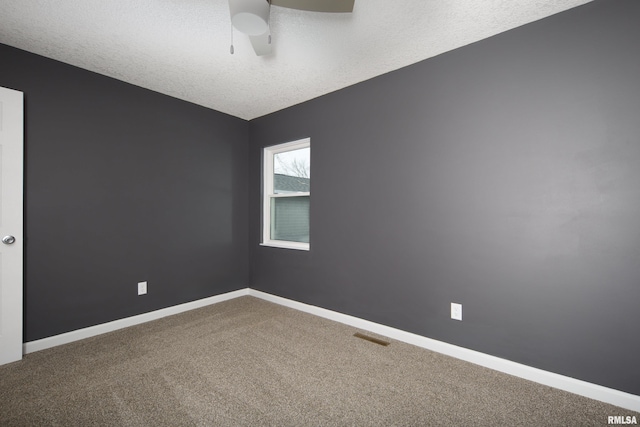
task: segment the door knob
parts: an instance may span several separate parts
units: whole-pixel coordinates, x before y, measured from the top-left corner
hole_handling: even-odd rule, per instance
[[[14,236],[8,235],[4,237],[3,236],[2,241],[3,243],[9,245],[14,243],[16,239],[15,238]]]

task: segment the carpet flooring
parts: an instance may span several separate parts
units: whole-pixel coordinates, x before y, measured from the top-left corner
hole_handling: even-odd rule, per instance
[[[247,296],[28,355],[21,361],[0,367],[0,426],[527,426],[607,426],[608,416],[635,415],[640,421],[640,414],[525,380],[251,297]],[[357,332],[390,342],[386,347],[354,336]]]

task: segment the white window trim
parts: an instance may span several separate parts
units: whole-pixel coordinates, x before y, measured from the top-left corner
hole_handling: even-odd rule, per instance
[[[271,209],[270,202],[272,197],[291,197],[310,196],[310,193],[276,194],[273,193],[273,178],[274,168],[273,161],[275,154],[310,147],[310,137],[298,140],[263,148],[263,215],[262,222],[263,236],[261,246],[265,246],[299,250],[310,250],[310,243],[276,240],[272,240],[270,235],[271,225]]]

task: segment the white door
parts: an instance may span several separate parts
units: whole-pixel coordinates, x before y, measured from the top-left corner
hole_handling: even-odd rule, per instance
[[[0,365],[22,359],[23,266],[23,92],[0,87]]]

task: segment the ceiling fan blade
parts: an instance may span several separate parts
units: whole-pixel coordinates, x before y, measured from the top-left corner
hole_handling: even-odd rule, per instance
[[[323,12],[345,13],[349,13],[353,11],[354,4],[355,0],[271,0],[272,5],[283,7],[308,11]]]
[[[262,56],[267,55],[272,53],[272,45],[269,41],[270,37],[270,30],[268,30],[263,34],[255,36],[249,36],[251,44],[257,56]]]

